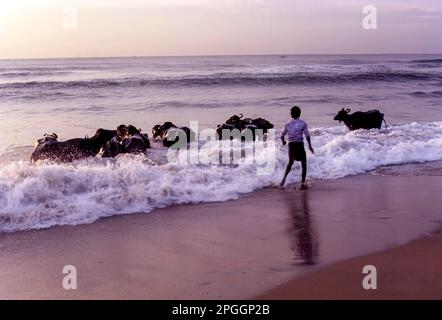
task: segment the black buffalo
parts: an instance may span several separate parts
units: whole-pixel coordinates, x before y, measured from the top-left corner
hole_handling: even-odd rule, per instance
[[[219,139],[224,139],[228,138],[232,139],[240,135],[244,140],[249,134],[254,141],[260,131],[263,134],[267,133],[269,129],[274,128],[274,125],[267,120],[262,118],[258,118],[254,119],[250,118],[243,118],[242,114],[234,115],[228,119],[225,123],[217,126],[217,133]]]
[[[71,139],[64,141],[58,141],[58,137],[56,134],[46,135],[43,138],[38,140],[36,147],[31,156],[31,162],[47,159],[62,163],[71,162],[75,160],[83,159],[88,157],[92,157],[97,155],[102,147],[116,135],[116,130],[98,129],[93,137],[77,138]]]
[[[367,129],[371,129],[375,128],[380,129],[383,121],[385,122],[384,118],[384,114],[377,110],[372,110],[364,112],[359,111],[349,114],[351,110],[342,108],[334,118],[334,120],[341,122],[342,121],[350,130]]]
[[[163,146],[168,147],[175,146],[183,148],[185,146],[177,143],[181,143],[185,141],[186,145],[191,142],[195,140],[195,134],[190,128],[186,127],[178,127],[171,122],[166,122],[161,125],[155,125],[152,130],[153,138],[156,139],[161,139],[163,143]]]
[[[150,146],[150,142],[147,134],[141,133],[141,129],[139,129],[132,125],[127,126],[125,125],[121,125],[117,127],[116,134],[112,139],[105,144],[100,152],[102,157],[115,157],[119,154],[126,153],[142,153],[146,151]]]

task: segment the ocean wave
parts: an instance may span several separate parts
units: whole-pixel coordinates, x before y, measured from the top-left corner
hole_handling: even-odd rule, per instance
[[[12,72],[6,72],[0,73],[0,77],[8,79],[29,77],[44,76],[62,76],[71,74],[71,72],[69,71],[37,71],[33,70],[24,72],[26,71],[16,72],[18,71]]]
[[[273,173],[269,175],[257,175],[257,169],[263,164],[215,165],[198,165],[172,164],[165,161],[165,149],[153,149],[144,156],[125,156],[112,160],[93,158],[69,164],[60,165],[44,162],[34,165],[23,162],[12,162],[0,166],[0,232],[46,228],[57,225],[73,225],[90,223],[102,217],[139,212],[149,212],[154,209],[178,204],[223,201],[235,199],[246,193],[278,183],[281,178],[287,162],[287,148],[277,144],[269,153],[258,154],[259,162],[271,161],[271,154],[275,154],[275,165]],[[312,128],[311,133],[316,155],[308,155],[309,171],[309,179],[333,179],[367,172],[386,165],[442,160],[442,122],[431,123],[414,123],[394,126],[381,130],[364,130],[349,132],[343,126],[327,128]],[[295,183],[299,178],[299,170],[296,165],[288,180]],[[211,152],[217,152],[219,146],[218,142],[213,142],[207,150]]]
[[[61,66],[56,66],[52,67],[48,66],[26,66],[20,67],[16,66],[4,67],[0,67],[0,73],[47,73],[68,72],[78,70],[80,71],[85,70],[97,70],[103,68],[103,66],[94,64],[90,65],[79,65],[74,63]]]
[[[442,97],[442,91],[436,91],[426,92],[420,91],[416,91],[409,94],[415,97],[426,98],[437,98]]]
[[[401,71],[373,71],[371,72],[333,73],[307,73],[303,72],[287,73],[224,73],[214,74],[207,76],[190,76],[155,78],[156,77],[146,78],[131,77],[121,78],[108,78],[88,80],[68,81],[26,81],[0,84],[0,89],[38,89],[55,90],[66,89],[87,88],[96,89],[114,87],[142,87],[149,86],[172,87],[248,86],[279,85],[283,85],[298,84],[302,85],[335,84],[363,82],[396,81],[437,80],[442,79],[442,75],[432,73]]]
[[[442,63],[442,59],[422,59],[420,60],[414,60],[410,62],[415,63],[421,64],[428,63],[434,64],[432,63]]]

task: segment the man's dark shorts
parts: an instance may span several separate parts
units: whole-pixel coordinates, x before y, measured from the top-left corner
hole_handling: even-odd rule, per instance
[[[289,142],[288,145],[289,158],[293,159],[297,161],[306,161],[306,153],[303,142]]]

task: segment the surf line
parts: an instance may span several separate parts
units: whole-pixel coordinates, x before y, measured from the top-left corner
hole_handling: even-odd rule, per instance
[[[206,313],[207,307],[197,307],[185,306],[181,304],[178,305],[180,306],[176,306],[172,308],[172,314],[175,315],[199,315],[200,318],[204,317],[205,313]]]
[[[208,128],[199,131],[199,126],[198,121],[190,121],[190,130],[195,134],[196,140],[192,143],[188,144],[187,137],[183,132],[175,136],[169,137],[176,141],[167,151],[167,156],[168,162],[173,164],[200,165],[256,165],[256,175],[272,175],[276,167],[276,148],[275,129],[268,130],[265,136],[260,128],[254,132],[249,129],[244,130],[241,132],[236,129],[222,129],[221,140],[216,129]]]

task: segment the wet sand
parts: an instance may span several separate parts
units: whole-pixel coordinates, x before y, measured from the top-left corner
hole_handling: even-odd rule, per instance
[[[351,300],[385,299],[392,300],[399,299],[442,300],[442,257],[440,253],[442,249],[442,233],[436,236],[415,240],[405,245],[379,253],[356,258],[336,263],[294,279],[282,285],[275,287],[256,299],[275,300],[298,300],[313,299],[338,300],[342,299]],[[362,281],[367,274],[361,274],[365,265],[376,266],[377,288],[368,290],[363,288]]]
[[[307,191],[269,189],[256,192],[234,201],[170,207],[147,213],[107,218],[88,225],[55,227],[48,229],[0,235],[0,299],[131,299],[242,299],[255,297],[292,279],[313,276],[317,272],[325,278],[328,273],[330,282],[346,279],[344,286],[360,286],[361,280],[360,261],[355,271],[346,265],[345,274],[324,271],[335,262],[403,245],[411,240],[424,236],[440,227],[442,176],[388,176],[362,175],[337,180],[315,181]],[[77,268],[78,290],[64,290],[62,268],[66,265],[73,265]],[[419,265],[420,260],[439,254],[440,246],[428,246],[428,257],[418,255],[414,250],[398,249],[411,263]],[[322,298],[326,291],[317,285],[314,276],[301,287],[313,298]],[[387,252],[366,260],[383,267],[394,261]],[[293,298],[278,291],[272,291],[267,297]],[[432,272],[429,267],[420,272]],[[329,268],[340,268],[338,263]],[[399,282],[403,273],[397,273]],[[379,276],[380,283],[386,279]],[[422,264],[429,265],[424,259]]]

